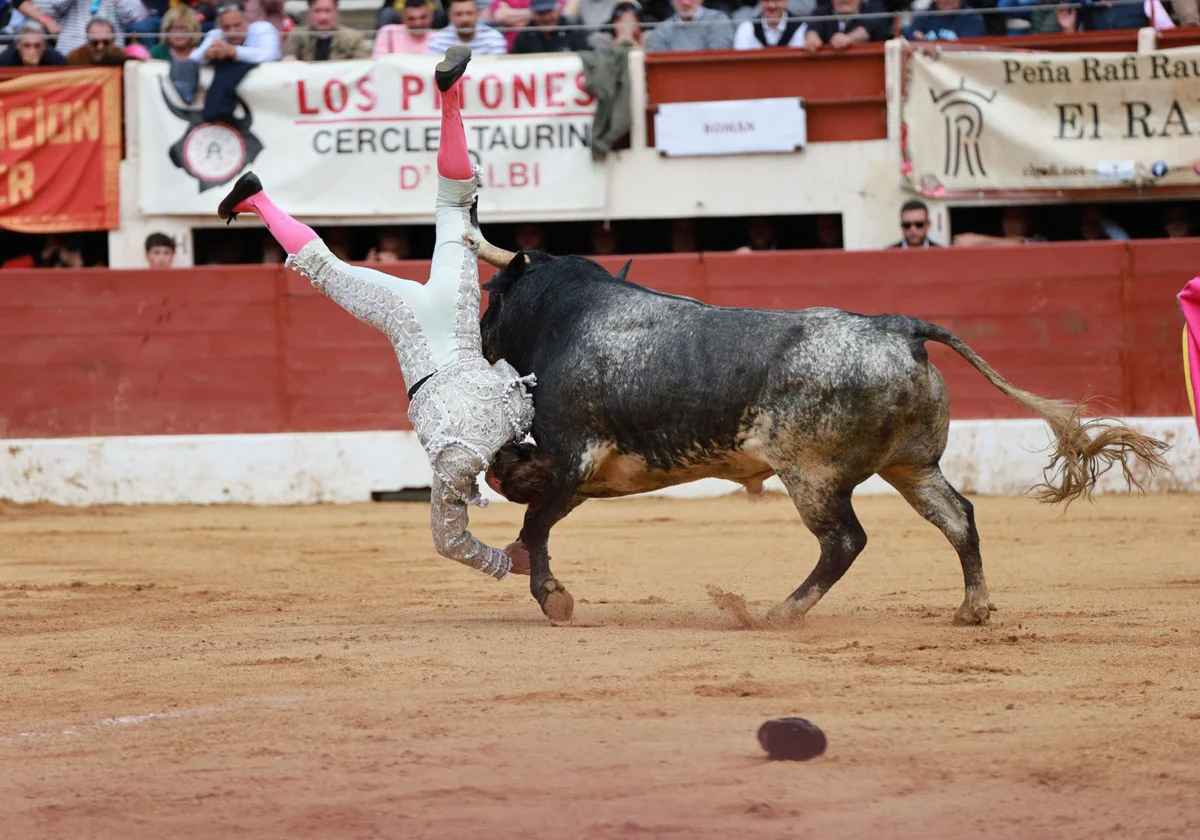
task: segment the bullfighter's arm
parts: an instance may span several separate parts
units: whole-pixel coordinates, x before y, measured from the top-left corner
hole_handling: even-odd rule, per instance
[[[469,455],[457,447],[446,448],[438,457],[431,485],[431,526],[434,545],[439,554],[479,570],[498,579],[503,579],[511,569],[511,560],[505,552],[487,545],[473,536],[468,529],[467,499],[475,498],[478,492],[475,482],[475,471]]]

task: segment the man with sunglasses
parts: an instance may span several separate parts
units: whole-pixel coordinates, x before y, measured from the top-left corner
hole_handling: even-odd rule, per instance
[[[245,173],[218,206],[218,217],[232,222],[238,213],[256,213],[288,255],[287,264],[309,278],[313,286],[360,320],[386,334],[398,358],[410,401],[408,417],[431,462],[432,476],[430,517],[434,546],[438,553],[500,580],[511,571],[528,574],[528,556],[516,542],[506,552],[483,543],[468,531],[467,505],[483,505],[476,480],[506,443],[522,441],[533,423],[533,401],[525,386],[536,384],[532,376],[523,377],[503,359],[491,365],[483,355],[479,323],[480,293],[478,270],[479,242],[475,206],[479,176],[469,157],[461,115],[462,95],[461,80],[471,56],[471,48],[454,44],[435,69],[435,81],[441,93],[441,130],[436,161],[438,177],[435,210],[436,241],[428,282],[422,283],[347,263],[337,258],[311,228],[290,216],[270,201],[256,175]]]
[[[88,23],[86,30],[86,42],[67,53],[66,64],[73,66],[121,65],[129,57],[116,46],[116,32],[111,22],[101,18],[95,18]]]
[[[894,248],[916,248],[941,247],[927,237],[930,224],[928,209],[924,202],[913,198],[902,206],[900,216],[903,238],[898,242],[889,247]]]

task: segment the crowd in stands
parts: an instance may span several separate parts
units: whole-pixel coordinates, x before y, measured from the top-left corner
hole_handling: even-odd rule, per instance
[[[488,226],[489,238],[508,247],[543,250],[557,254],[602,255],[843,248],[841,215],[834,214],[746,218],[724,217],[694,219],[492,224]],[[948,241],[938,236],[925,203],[915,198],[900,207],[897,239],[888,248],[1003,246],[1034,242],[1188,238],[1200,236],[1200,219],[1195,202],[1179,201],[951,209],[950,225],[956,234]],[[354,262],[385,263],[408,259],[430,259],[434,245],[432,225],[331,227],[317,231],[337,256]],[[105,266],[106,233],[98,232],[41,235],[8,233],[0,239],[0,268],[71,268]],[[194,230],[196,264],[283,264],[286,256],[273,238],[261,230],[221,228]],[[152,233],[145,241],[146,266],[165,269],[174,265],[177,243],[165,233]]]
[[[393,53],[442,52],[453,43],[469,43],[477,54],[536,53],[601,49],[611,44],[638,45],[650,51],[780,47],[815,51],[901,36],[922,40],[951,40],[988,35],[1199,25],[1198,0],[383,0],[372,31],[358,31],[340,22],[337,0],[308,0],[307,12],[294,18],[285,13],[283,0],[0,0],[0,36],[11,43],[0,56],[0,65],[111,64],[132,60],[165,60],[182,66],[176,75],[187,82],[191,68],[207,63],[222,68],[226,86],[259,62],[278,60],[341,60]]]

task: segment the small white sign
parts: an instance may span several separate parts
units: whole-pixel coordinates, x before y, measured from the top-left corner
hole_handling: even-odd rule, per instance
[[[1134,160],[1103,160],[1097,162],[1097,176],[1102,179],[1129,180],[1134,177],[1136,167]]]
[[[662,154],[669,156],[739,154],[771,152],[794,152],[806,145],[806,117],[802,99],[797,98],[769,98],[760,99],[662,104],[658,106],[654,124],[656,149]]]

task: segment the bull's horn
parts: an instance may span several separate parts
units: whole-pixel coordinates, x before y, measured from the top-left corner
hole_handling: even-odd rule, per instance
[[[507,268],[514,258],[516,254],[493,245],[485,239],[480,231],[476,230],[464,234],[464,239],[475,243],[478,247],[478,255],[480,259],[492,266],[501,269]]]
[[[614,277],[621,280],[626,280],[628,271],[631,266],[632,259],[628,259]]]

